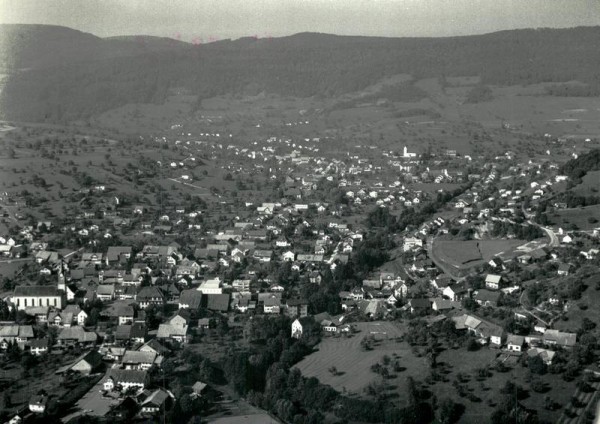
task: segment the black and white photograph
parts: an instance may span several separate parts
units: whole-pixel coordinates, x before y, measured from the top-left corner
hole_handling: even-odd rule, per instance
[[[600,424],[600,0],[0,0],[0,424]]]

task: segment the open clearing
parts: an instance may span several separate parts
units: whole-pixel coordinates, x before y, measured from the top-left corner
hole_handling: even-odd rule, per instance
[[[466,269],[481,265],[497,255],[511,251],[526,243],[526,241],[517,239],[499,239],[495,240],[471,240],[461,241],[435,240],[433,244],[433,251],[436,258],[453,267],[459,269]]]
[[[425,358],[416,357],[412,352],[411,347],[405,342],[397,342],[395,338],[401,336],[404,332],[399,326],[389,322],[373,322],[371,323],[352,323],[360,332],[350,337],[325,337],[318,346],[319,350],[306,357],[296,365],[305,377],[317,377],[321,383],[329,385],[341,392],[361,393],[364,388],[372,381],[380,381],[381,377],[370,369],[372,365],[380,361],[385,354],[391,357],[396,354],[400,361],[401,366],[407,369],[397,374],[401,381],[410,376],[421,381],[425,377],[428,367]],[[372,350],[366,351],[360,345],[361,340],[372,333],[381,343]],[[339,375],[334,375],[328,371],[332,367],[336,367]]]

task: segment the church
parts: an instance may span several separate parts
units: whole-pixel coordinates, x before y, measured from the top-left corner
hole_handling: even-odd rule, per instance
[[[66,302],[64,292],[60,290],[55,286],[16,286],[12,298],[12,303],[16,306],[17,310],[24,310],[31,307],[41,307],[39,306],[51,307],[62,310]]]

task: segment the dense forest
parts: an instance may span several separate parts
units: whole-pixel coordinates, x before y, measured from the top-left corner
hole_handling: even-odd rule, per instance
[[[338,36],[308,33],[273,39],[247,38],[195,45],[153,38],[127,39],[103,39],[72,30],[36,26],[36,31],[24,26],[0,26],[0,38],[9,33],[12,44],[0,43],[0,54],[10,75],[0,95],[0,109],[4,119],[39,121],[63,121],[82,118],[128,103],[143,102],[162,103],[172,87],[183,87],[201,98],[227,93],[257,93],[262,91],[300,97],[319,96],[330,97],[359,90],[387,76],[403,73],[419,78],[427,77],[479,75],[483,84],[507,85],[579,80],[591,92],[600,85],[600,76],[596,71],[600,64],[600,56],[595,53],[600,41],[600,27],[504,31],[485,35],[442,38],[395,38]],[[409,95],[414,98],[418,93],[398,91],[393,98]],[[28,37],[21,37],[19,31],[24,31]],[[557,89],[555,95],[566,94]]]

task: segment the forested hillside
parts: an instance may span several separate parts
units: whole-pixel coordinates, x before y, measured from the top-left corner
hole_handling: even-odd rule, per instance
[[[598,92],[600,59],[596,49],[600,42],[600,27],[506,31],[478,36],[442,38],[387,38],[338,36],[308,33],[273,39],[246,38],[234,41],[223,41],[199,46],[160,39],[102,39],[76,31],[50,27],[53,37],[45,37],[43,27],[36,26],[35,32],[22,25],[28,35],[23,49],[14,41],[21,39],[16,28],[11,28],[11,43],[1,42],[3,54],[10,53],[11,73],[0,95],[0,110],[4,119],[36,121],[62,121],[81,118],[128,103],[141,102],[162,102],[171,87],[184,87],[203,98],[225,93],[256,93],[261,91],[301,97],[316,96],[334,96],[362,89],[386,76],[402,73],[412,74],[415,78],[449,76],[480,75],[484,84],[508,85],[579,80],[586,93]],[[49,52],[60,52],[60,61],[54,60]],[[553,90],[555,95],[569,95],[569,91]],[[45,51],[47,55],[35,56],[36,51]]]

